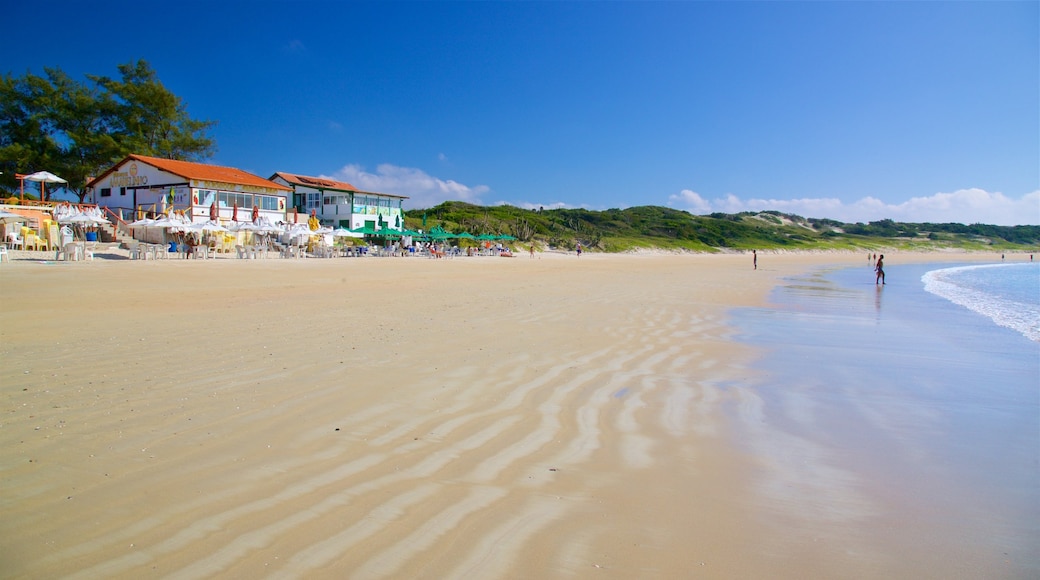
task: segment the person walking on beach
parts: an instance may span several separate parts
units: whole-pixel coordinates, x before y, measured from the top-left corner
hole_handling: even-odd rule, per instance
[[[530,248],[530,257],[533,258],[535,257],[535,247],[534,243],[531,243]]]
[[[576,244],[576,252],[578,257],[580,257],[582,253],[582,245],[579,240]]]
[[[757,270],[757,250],[753,250],[753,269]]]
[[[883,269],[883,265],[884,255],[882,254],[878,259],[875,266],[876,276],[876,286],[879,281],[881,285],[885,285],[885,274]]]

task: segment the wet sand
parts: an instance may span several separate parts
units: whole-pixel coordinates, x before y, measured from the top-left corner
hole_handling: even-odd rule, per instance
[[[741,440],[756,421],[750,391],[763,377],[752,365],[762,353],[733,339],[731,308],[764,306],[777,280],[822,264],[865,264],[865,254],[760,255],[757,272],[746,255],[644,256],[556,255],[440,260],[405,258],[48,263],[18,260],[0,265],[0,397],[1,575],[5,577],[456,577],[742,577],[871,576],[868,557],[828,534],[825,516],[813,527],[791,528],[763,504],[763,465],[783,457],[783,448],[754,447]],[[892,255],[887,262],[959,259],[965,256]],[[862,528],[864,547],[888,533],[887,524]]]

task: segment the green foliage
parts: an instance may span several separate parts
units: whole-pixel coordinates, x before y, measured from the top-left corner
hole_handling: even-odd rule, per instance
[[[122,78],[115,80],[102,76],[87,75],[88,83],[77,82],[58,68],[46,68],[44,78],[28,73],[20,78],[7,74],[0,78],[0,172],[0,186],[12,194],[18,188],[14,174],[48,170],[68,180],[66,189],[84,200],[86,182],[130,152],[173,159],[200,160],[212,156],[216,143],[205,134],[216,123],[194,120],[188,115],[182,100],[163,86],[147,62],[140,61],[117,66]]]
[[[429,228],[438,225],[455,232],[511,234],[523,241],[536,241],[556,249],[571,250],[579,240],[586,248],[609,252],[622,252],[643,249],[712,252],[722,249],[742,250],[761,249],[837,249],[844,250],[890,248],[920,249],[954,247],[975,249],[998,248],[1014,249],[1040,246],[1040,226],[1002,226],[947,224],[910,224],[883,220],[866,224],[849,224],[827,219],[810,219],[778,212],[727,214],[718,213],[707,216],[695,216],[684,211],[658,206],[646,206],[598,211],[582,209],[528,210],[506,205],[483,207],[461,202],[446,202],[433,208],[408,211],[405,224],[414,229],[420,228],[422,215],[427,214]]]

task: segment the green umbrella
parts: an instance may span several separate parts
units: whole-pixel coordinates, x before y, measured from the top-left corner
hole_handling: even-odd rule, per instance
[[[467,232],[463,232],[454,236],[455,237],[461,239],[480,239]]]
[[[373,228],[369,226],[361,227],[349,230],[353,233],[357,233],[367,235],[375,235],[379,232]]]
[[[498,236],[497,235],[497,239],[501,240],[510,241],[517,240],[517,238],[513,236],[506,234]]]
[[[387,238],[396,237],[400,237],[403,235],[400,231],[389,228],[384,228],[375,233],[376,236]]]

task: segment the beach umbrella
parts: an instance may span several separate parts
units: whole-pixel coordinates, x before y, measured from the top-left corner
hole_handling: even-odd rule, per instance
[[[25,222],[29,219],[19,214],[4,211],[0,210],[0,222],[5,224],[10,223]]]
[[[453,237],[455,237],[459,239],[480,239],[471,234],[467,232],[462,232],[462,233],[454,235]]]
[[[217,220],[218,216],[218,206],[216,201],[213,201],[210,206],[209,211],[209,216],[211,221]]]
[[[59,223],[71,224],[85,226],[93,226],[110,223],[107,219],[101,216],[88,214],[84,213],[80,213],[59,219]]]
[[[191,230],[206,232],[225,232],[229,230],[217,222],[212,220],[206,222],[194,224],[190,226]]]
[[[374,234],[379,237],[389,238],[396,237],[401,237],[401,232],[390,228],[384,228],[378,231]]]
[[[24,180],[39,182],[41,189],[41,196],[40,201],[45,201],[45,183],[67,183],[67,181],[47,171],[40,171],[24,176]]]
[[[361,227],[349,230],[353,233],[357,234],[368,235],[373,235],[377,234],[377,230],[376,230],[370,226]]]
[[[513,236],[506,234],[498,236],[497,235],[497,239],[507,241],[512,241],[517,240],[517,238]]]
[[[231,226],[231,231],[258,231],[261,227],[251,222],[234,222]]]
[[[429,238],[439,240],[447,239],[456,237],[456,235],[448,231],[442,230],[437,231],[431,231],[428,235]]]
[[[154,221],[150,226],[172,230],[182,230],[188,228],[191,224],[185,219],[175,216],[166,216]]]
[[[348,229],[340,227],[336,229],[331,232],[334,237],[357,237],[357,234]]]
[[[266,234],[273,233],[283,233],[283,228],[276,225],[267,217],[259,217],[252,222],[257,228],[257,232]]]
[[[154,226],[156,221],[155,219],[147,218],[143,218],[130,223],[129,226],[134,227],[145,227]]]

